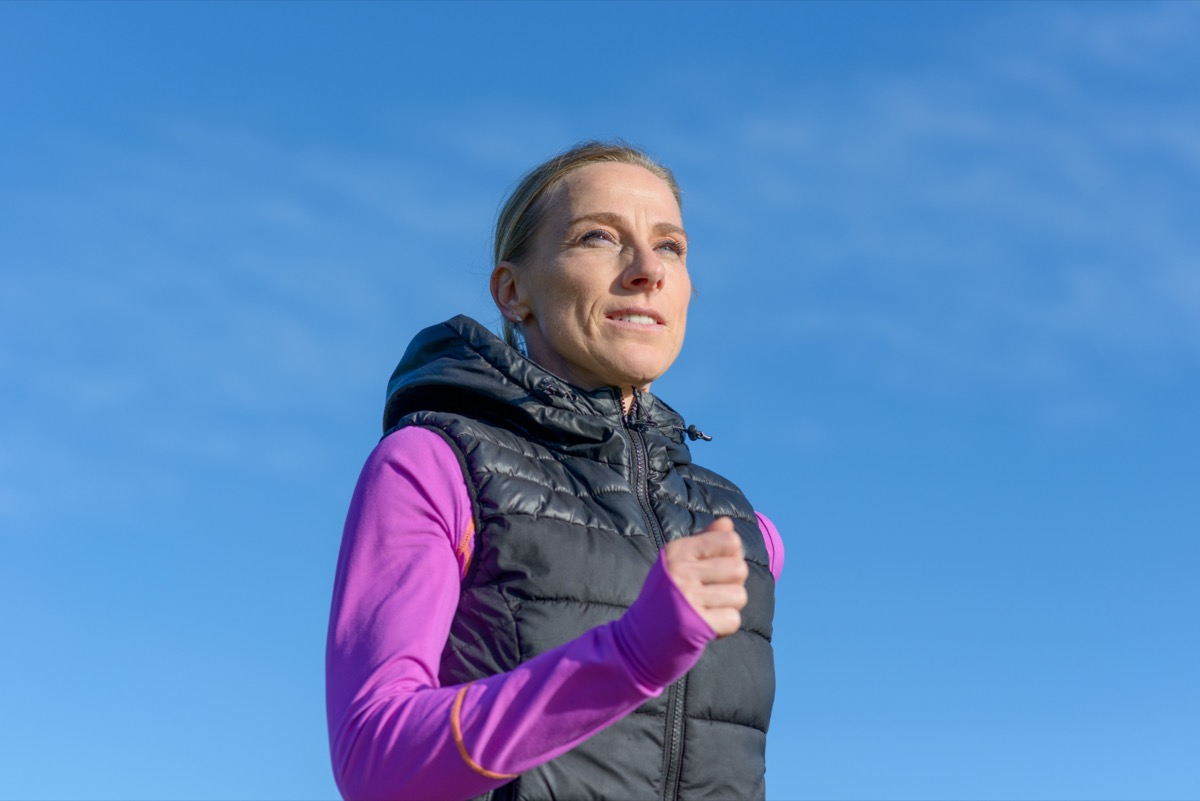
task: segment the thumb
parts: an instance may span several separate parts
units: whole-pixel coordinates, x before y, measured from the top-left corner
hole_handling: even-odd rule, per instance
[[[719,517],[709,527],[691,538],[695,545],[694,557],[705,558],[717,556],[743,556],[742,540],[736,533],[732,520],[727,517]]]

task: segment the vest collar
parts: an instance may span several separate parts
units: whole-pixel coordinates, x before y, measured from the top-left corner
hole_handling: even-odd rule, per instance
[[[586,391],[553,374],[516,351],[475,320],[462,315],[423,330],[413,339],[389,381],[383,421],[384,432],[390,431],[404,415],[417,411],[432,410],[503,419],[528,429],[537,429],[571,441],[603,441],[611,437],[613,429],[629,424],[665,437],[685,452],[683,419],[668,405],[649,392],[635,391],[635,401],[630,420],[624,420],[619,389],[613,386]],[[677,464],[691,459],[677,453]]]

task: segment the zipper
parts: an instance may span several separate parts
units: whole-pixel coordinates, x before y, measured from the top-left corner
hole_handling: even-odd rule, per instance
[[[663,796],[664,801],[670,801],[677,798],[681,768],[683,725],[683,699],[686,692],[687,676],[686,674],[668,688],[666,737]]]
[[[640,405],[639,393],[635,390],[633,402],[628,415],[622,415],[622,423],[630,438],[634,453],[634,489],[644,518],[659,551],[665,547],[666,539],[649,499],[649,458],[648,449],[637,418]],[[677,797],[681,766],[683,723],[683,700],[686,690],[686,674],[668,687],[664,753],[664,768],[663,801],[671,801]],[[619,404],[621,399],[619,390],[615,390]]]
[[[643,436],[632,419],[622,418],[634,448],[634,489],[645,520],[655,542],[657,550],[661,551],[666,546],[665,536],[650,503],[648,481],[649,468],[648,461],[648,450]],[[636,399],[635,405],[631,411],[631,417],[636,411]]]

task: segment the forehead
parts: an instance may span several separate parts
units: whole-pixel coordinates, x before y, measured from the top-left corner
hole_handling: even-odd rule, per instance
[[[600,213],[612,213],[629,217],[648,217],[650,222],[668,222],[681,226],[681,212],[670,187],[666,182],[643,167],[621,163],[598,163],[579,168],[567,175],[546,200],[549,212],[565,221],[583,214]]]

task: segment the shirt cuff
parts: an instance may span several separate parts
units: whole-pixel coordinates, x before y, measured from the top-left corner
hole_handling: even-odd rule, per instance
[[[637,600],[614,625],[615,640],[632,674],[644,692],[656,695],[694,666],[707,644],[717,635],[688,601],[667,572],[664,552],[652,567]]]

